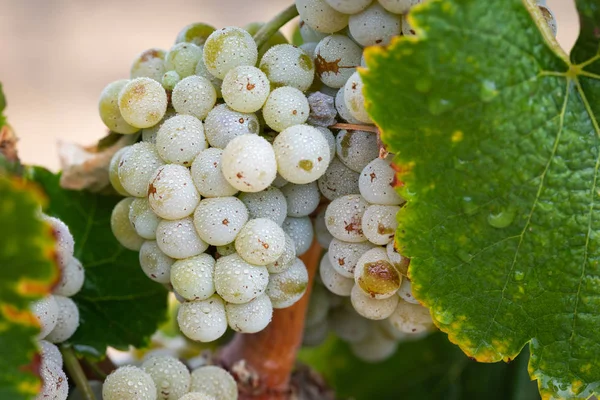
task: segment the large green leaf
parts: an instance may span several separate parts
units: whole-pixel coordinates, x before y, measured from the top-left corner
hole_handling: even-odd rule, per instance
[[[416,297],[431,309],[436,325],[469,355],[486,362],[514,359],[529,341],[531,352],[529,369],[544,398],[588,398],[600,385],[600,234],[600,190],[597,185],[600,150],[598,116],[600,112],[600,77],[591,72],[596,63],[572,65],[553,39],[547,26],[534,23],[541,18],[537,9],[526,0],[432,0],[415,9],[410,19],[419,36],[399,39],[387,49],[373,49],[367,52],[368,71],[363,72],[368,110],[383,132],[383,140],[397,156],[408,204],[400,213],[397,240],[412,259],[410,272]],[[594,28],[581,39],[575,53],[597,58],[598,29]],[[598,2],[579,0],[577,5],[588,8],[587,21],[598,27]]]
[[[83,191],[71,191],[63,189],[59,186],[59,176],[40,168],[30,168],[27,174],[42,186],[49,198],[48,214],[58,217],[68,225],[75,239],[75,255],[82,263],[85,268],[86,278],[83,290],[73,298],[79,307],[81,324],[70,341],[78,352],[96,358],[103,357],[107,345],[125,350],[130,345],[141,347],[148,343],[148,338],[166,318],[167,302],[167,292],[165,288],[147,278],[139,266],[138,253],[123,248],[116,240],[112,234],[110,226],[110,218],[113,207],[119,201],[118,197],[104,196]]]
[[[39,332],[39,324],[29,309],[31,302],[37,300],[50,293],[51,286],[58,280],[58,268],[55,262],[54,241],[51,228],[39,219],[38,214],[39,205],[44,199],[34,187],[26,185],[21,181],[0,175],[0,369],[0,399],[18,400],[31,398],[39,391],[41,384],[36,369],[39,364],[34,358],[37,348],[34,338]]]
[[[332,337],[320,347],[313,349],[303,349],[299,358],[318,371],[335,390],[338,398],[352,398],[358,400],[370,400],[374,398],[381,400],[438,400],[469,400],[473,399],[504,400],[534,400],[539,399],[535,384],[530,381],[527,375],[526,355],[520,357],[510,364],[480,364],[468,358],[439,332],[419,341],[402,343],[395,354],[384,362],[373,364],[366,363],[353,356],[347,344]]]

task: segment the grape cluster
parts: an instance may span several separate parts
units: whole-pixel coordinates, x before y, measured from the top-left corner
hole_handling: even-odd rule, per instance
[[[42,215],[41,219],[51,226],[56,241],[55,258],[59,266],[60,274],[60,281],[54,286],[52,294],[32,304],[31,309],[39,323],[41,330],[38,336],[41,359],[40,375],[42,379],[43,387],[36,399],[45,399],[66,400],[68,393],[68,387],[67,378],[62,369],[63,365],[62,355],[55,343],[61,343],[72,337],[79,325],[79,311],[77,305],[69,298],[79,292],[83,285],[85,277],[84,269],[79,261],[74,256],[74,240],[67,225],[58,218]]]
[[[236,400],[238,396],[238,390],[236,381],[227,371],[217,366],[207,365],[194,369],[191,373],[186,365],[177,358],[170,356],[151,355],[145,360],[140,367],[130,365],[119,367],[106,378],[102,388],[102,399],[107,400]]]

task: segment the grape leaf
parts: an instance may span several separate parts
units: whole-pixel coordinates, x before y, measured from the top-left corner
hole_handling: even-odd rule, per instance
[[[27,171],[30,178],[42,185],[49,198],[48,214],[59,218],[67,224],[75,239],[75,255],[85,268],[86,278],[83,289],[73,299],[79,307],[81,324],[75,334],[69,341],[79,353],[96,359],[103,357],[107,346],[123,349],[127,349],[129,345],[140,347],[147,345],[149,338],[166,318],[167,302],[167,292],[165,288],[147,278],[139,266],[138,253],[123,248],[113,236],[110,225],[111,211],[120,198],[109,196],[104,196],[83,191],[73,191],[62,189],[59,184],[60,177],[42,168],[31,168]]]
[[[535,385],[530,381],[527,372],[527,359],[525,353],[510,364],[480,364],[468,358],[457,348],[451,344],[443,334],[435,333],[421,340],[401,343],[393,356],[380,363],[370,364],[357,359],[351,352],[347,344],[332,336],[322,345],[316,348],[305,348],[300,352],[299,359],[318,371],[335,390],[338,398],[352,398],[358,400],[372,400],[375,393],[377,399],[384,400],[423,400],[468,400],[482,398],[490,400],[536,400],[540,398]]]
[[[58,267],[54,260],[55,254],[52,229],[37,217],[39,205],[45,200],[39,191],[17,179],[0,175],[0,253],[0,399],[20,400],[33,398],[42,386],[37,371],[39,364],[39,357],[36,362],[37,345],[34,339],[39,332],[39,322],[29,310],[31,302],[39,299],[50,293],[51,288],[58,278]]]
[[[594,72],[598,64],[598,4],[592,0],[578,0],[579,9],[587,10],[583,34],[574,53],[577,64],[573,64],[555,42],[536,7],[527,0],[432,0],[414,9],[409,19],[418,36],[397,39],[388,49],[374,48],[366,51],[368,71],[362,71],[369,113],[382,131],[382,139],[395,154],[408,205],[400,211],[397,239],[403,251],[412,258],[410,272],[416,297],[430,309],[436,325],[469,355],[484,362],[514,359],[526,344],[530,345],[529,373],[537,381],[543,398],[588,398],[600,385],[600,264],[600,213],[598,179],[600,148],[598,117],[600,110],[600,76]]]

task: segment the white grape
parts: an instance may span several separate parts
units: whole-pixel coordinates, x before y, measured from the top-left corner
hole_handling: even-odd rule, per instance
[[[267,125],[275,131],[280,132],[291,126],[305,123],[309,116],[310,110],[308,101],[306,97],[299,89],[287,86],[274,89],[269,95],[263,107],[262,112],[263,117]]]
[[[365,166],[360,175],[358,183],[361,195],[370,203],[382,205],[399,205],[403,203],[404,199],[398,195],[394,188],[395,176],[395,171],[391,166],[389,160],[375,158],[370,163]]]
[[[71,261],[74,253],[74,239],[67,225],[61,220],[57,218],[43,215],[42,220],[51,226],[55,242],[55,250],[59,265],[61,268]]]
[[[329,331],[330,327],[327,319],[317,324],[305,326],[304,330],[303,335],[302,345],[308,347],[315,347],[321,345],[326,340],[329,335]]]
[[[174,291],[187,300],[204,300],[215,294],[215,289],[213,279],[214,275],[215,261],[213,257],[208,254],[200,254],[200,255],[176,261],[171,267],[170,280],[173,287]]]
[[[350,169],[335,156],[323,175],[318,179],[318,186],[323,196],[330,200],[334,200],[340,197],[352,194],[356,194],[360,193],[359,186],[359,176],[360,174]]]
[[[160,128],[165,121],[176,115],[176,111],[172,108],[168,108],[163,118],[160,122],[153,126],[149,128],[142,129],[142,141],[150,143],[156,145],[156,137]]]
[[[165,68],[164,61],[166,53],[163,49],[152,48],[141,53],[134,61],[130,70],[130,75],[132,79],[142,77],[150,78],[160,82],[162,77],[165,72]]]
[[[289,182],[282,177],[278,172],[275,179],[272,183],[273,186],[280,189],[289,183]]]
[[[135,198],[130,197],[121,200],[114,208],[111,215],[111,221],[110,219],[112,233],[120,244],[129,250],[138,251],[141,247],[144,241],[144,239],[137,233],[129,219],[130,207],[134,199]]]
[[[319,42],[307,42],[300,45],[299,48],[303,50],[310,58],[311,56],[311,63],[315,56],[315,50],[318,43]]]
[[[309,217],[287,217],[282,225],[283,231],[290,236],[295,244],[296,252],[297,256],[304,254],[310,247],[313,241],[314,236],[314,232],[311,220]]]
[[[402,33],[403,35],[408,37],[417,35],[414,29],[410,23],[407,17],[407,15],[403,15],[402,18]]]
[[[220,246],[216,246],[216,256],[214,257],[218,258],[236,253],[235,246],[235,242],[233,242],[228,244]]]
[[[292,238],[286,233],[284,233],[285,239],[285,243],[283,252],[279,258],[272,263],[266,265],[266,267],[270,273],[280,273],[284,271],[291,266],[294,261],[296,257],[296,247],[294,242]]]
[[[147,196],[148,190],[148,182],[158,167],[164,165],[164,161],[160,157],[154,144],[144,142],[140,142],[129,147],[127,151],[122,154],[118,169],[118,177],[125,190],[133,196],[138,197],[143,197]]]
[[[266,52],[260,61],[259,67],[266,75],[273,87],[279,87],[286,86],[295,88],[303,92],[307,91],[313,82],[315,69],[313,61],[310,55],[302,49],[289,44],[280,44],[272,47]]]
[[[187,217],[179,220],[162,220],[157,227],[156,236],[156,240],[159,247],[165,254],[172,258],[178,259],[182,259],[195,256],[204,252],[208,248],[208,244],[199,237],[195,229],[192,217]]]
[[[123,366],[111,373],[106,379],[103,385],[102,394],[103,400],[157,400],[157,390],[154,382],[149,374],[145,372],[140,368],[133,366]]]
[[[371,161],[379,156],[379,148],[377,142],[377,136],[372,133],[364,131],[347,130],[341,130],[336,137],[336,153],[338,157],[347,167],[356,172],[360,173]]]
[[[223,99],[230,108],[237,111],[247,113],[258,111],[262,107],[270,93],[270,83],[266,75],[258,68],[251,66],[239,66],[229,71],[223,80],[222,87],[222,91]]]
[[[287,214],[287,204],[286,199],[281,190],[273,186],[271,186],[262,191],[251,193],[241,193],[239,199],[243,201],[248,210],[250,218],[268,218],[273,220],[279,225],[281,225],[285,219]]]
[[[258,58],[258,50],[255,42],[251,35],[246,31],[240,28],[234,27],[225,27],[225,28],[217,30],[210,34],[205,43],[203,49],[203,59],[206,67],[211,74],[220,79],[224,78],[230,70],[240,66],[254,66]]]
[[[250,219],[241,229],[235,240],[235,247],[238,254],[247,262],[254,265],[266,265],[275,262],[283,253],[285,246],[285,234],[283,230],[277,223],[270,219],[264,218]]]
[[[330,244],[333,239],[333,237],[327,229],[325,222],[325,218],[326,208],[322,208],[318,214],[315,219],[314,226],[315,233],[317,241],[323,249],[327,249],[330,245]]]
[[[186,166],[190,166],[195,157],[202,151],[207,148],[207,144],[202,123],[199,119],[191,115],[182,115],[180,114],[165,121],[161,126],[156,137],[156,147],[159,154],[162,159],[169,163],[174,163]]]
[[[398,345],[397,341],[386,336],[380,329],[376,328],[371,331],[363,340],[350,344],[351,349],[355,356],[365,362],[374,363],[380,362],[392,356],[396,352]]]
[[[245,333],[255,333],[264,329],[272,319],[273,309],[270,298],[264,294],[247,303],[241,304],[237,304],[227,303],[225,307],[229,326],[235,331]]]
[[[349,29],[350,33],[356,42],[363,46],[388,45],[393,37],[401,34],[401,16],[388,12],[379,3],[375,2],[363,11],[357,14],[350,16],[349,21]]]
[[[425,307],[418,304],[414,304],[404,301],[399,301],[395,311],[389,318],[390,323],[399,331],[411,334],[416,334],[425,332],[429,330],[433,327],[433,322],[429,310]]]
[[[341,87],[337,92],[335,96],[335,106],[337,111],[340,118],[345,121],[352,124],[361,124],[361,121],[353,117],[346,105],[344,96],[345,88]]]
[[[169,257],[162,252],[158,246],[156,241],[146,241],[141,247],[139,254],[139,259],[142,269],[147,276],[154,281],[161,283],[169,283],[170,279],[170,273],[171,267],[175,260]]]
[[[195,71],[195,75],[203,77],[209,80],[213,86],[215,90],[217,98],[222,98],[221,85],[222,87],[222,80],[211,74],[204,62],[203,56],[197,63]],[[203,49],[203,45],[200,47]]]
[[[330,261],[327,253],[325,253],[320,261],[319,270],[319,275],[324,286],[331,292],[337,295],[346,297],[349,296],[354,285],[354,280],[346,277],[338,273],[333,267]]]
[[[47,337],[50,332],[54,329],[57,323],[59,311],[59,307],[54,296],[50,295],[31,304],[31,312],[33,313],[40,325],[40,332],[37,337],[40,339]]]
[[[211,365],[201,367],[193,371],[191,377],[192,375],[191,391],[196,392],[200,392],[214,397],[215,400],[237,400],[238,396],[238,387],[234,378],[225,370],[216,366],[209,366]]]
[[[301,19],[299,21],[299,28],[300,34],[304,43],[312,42],[317,43],[322,39],[328,35],[327,33],[319,32],[312,28]]]
[[[282,272],[270,275],[268,285],[266,289],[266,294],[270,297],[273,307],[277,309],[289,307],[301,299],[307,289],[309,280],[308,273],[305,264],[297,257],[289,268]]]
[[[356,285],[352,289],[350,297],[353,307],[361,316],[371,320],[381,320],[389,317],[395,310],[399,300],[399,296],[394,296],[384,299],[374,299],[367,295]]]
[[[330,160],[333,160],[335,156],[336,150],[336,141],[335,137],[333,133],[330,129],[324,127],[318,126],[315,127],[320,131],[327,142],[329,147],[330,155]]]
[[[351,343],[359,342],[367,337],[371,330],[371,322],[361,316],[349,305],[345,305],[334,310],[330,314],[329,319],[330,325],[336,335],[346,342]]]
[[[214,106],[216,102],[217,96],[216,90],[210,80],[201,76],[192,75],[183,79],[175,85],[172,94],[172,104],[177,113],[193,115],[200,120],[205,119],[208,113]]]
[[[344,29],[348,24],[348,15],[342,13],[333,8],[323,0],[296,0],[295,3],[301,19],[314,30],[325,33],[333,33]]]
[[[158,168],[151,178],[148,188],[148,197],[149,203],[153,211],[160,217],[164,219],[174,220],[183,218],[193,213],[200,200],[200,196],[197,191],[192,180],[190,172],[186,167],[175,164],[169,164]]]
[[[312,326],[323,323],[327,320],[330,304],[328,293],[326,289],[321,284],[314,284],[311,291],[305,319],[305,326]]]
[[[130,80],[123,79],[111,83],[104,88],[100,96],[99,103],[99,114],[102,121],[111,131],[123,134],[131,134],[139,131],[139,128],[131,125],[123,118],[119,106],[118,98],[120,92],[129,81]]]
[[[345,242],[334,238],[329,245],[328,251],[329,261],[335,270],[344,277],[353,279],[356,265],[361,256],[368,251],[376,247],[375,245],[367,241],[358,243]]]
[[[402,276],[390,262],[385,249],[377,247],[368,251],[359,259],[355,268],[354,279],[358,287],[367,295],[375,299],[385,299],[394,295],[400,287],[402,280]]]
[[[69,297],[73,296],[79,292],[83,286],[85,278],[85,272],[80,261],[73,257],[72,257],[70,262],[66,264],[66,266],[61,269],[61,277],[59,283],[54,287],[53,293],[56,294]]]
[[[151,356],[143,363],[141,367],[146,373],[150,375],[155,384],[156,388],[157,399],[174,400],[178,400],[189,391],[191,381],[191,377],[190,373],[185,365],[175,357],[167,356]]]
[[[215,397],[212,396],[204,393],[196,392],[190,392],[179,398],[179,400],[215,400]]]
[[[35,400],[44,400],[48,399],[57,400],[66,400],[68,395],[69,387],[67,378],[61,366],[50,360],[42,360],[40,367],[39,374],[42,380],[43,385],[39,394],[35,398]]]
[[[246,192],[258,192],[264,190],[272,183],[276,176],[278,165],[277,167],[276,155],[273,148],[269,142],[260,136],[252,134],[248,134],[239,136],[229,142],[222,155],[222,170],[223,174],[229,183],[238,190]]]
[[[165,90],[160,83],[150,78],[137,78],[128,82],[121,90],[119,94],[118,101],[119,109],[124,120],[129,124],[137,128],[147,128],[156,124],[162,119],[166,112],[168,100]]]
[[[326,140],[318,129],[308,125],[297,125],[284,129],[275,139],[273,146],[277,162],[277,170],[281,176],[290,182],[298,184],[309,183],[315,181],[325,173],[330,161],[329,147]]]
[[[344,14],[355,14],[360,12],[369,6],[372,0],[325,0],[329,5],[338,11]]]
[[[75,332],[79,326],[79,310],[76,304],[70,298],[58,295],[54,295],[58,308],[58,315],[56,325],[52,331],[46,336],[46,340],[53,343],[62,343],[71,337]]]
[[[412,288],[411,281],[408,279],[403,279],[402,283],[397,293],[400,298],[405,301],[414,304],[419,304],[418,300],[416,300],[412,292]]]
[[[156,230],[161,219],[154,212],[151,207],[147,198],[136,198],[130,203],[129,214],[129,219],[133,227],[138,235],[147,240],[154,240],[156,237]]]
[[[260,127],[259,121],[255,114],[249,113],[242,113],[231,109],[225,104],[219,104],[212,109],[208,114],[205,121],[205,133],[210,146],[224,149],[231,140],[239,136],[249,134],[258,134]]]
[[[239,191],[229,184],[222,172],[222,158],[223,150],[216,148],[208,148],[197,155],[192,164],[191,169],[191,173],[193,181],[200,195],[204,197],[218,197],[233,196]]]
[[[407,257],[405,257],[399,253],[396,249],[393,241],[386,246],[386,251],[389,259],[392,264],[403,276],[408,276],[408,268],[410,261]]]
[[[362,218],[368,204],[362,196],[358,195],[345,195],[334,200],[328,205],[325,217],[326,225],[330,233],[336,238],[343,241],[356,243],[365,241],[367,240],[363,232],[362,225]]]
[[[234,197],[219,197],[213,198],[203,199],[194,212],[194,224],[201,239],[211,245],[218,246],[222,246],[233,242],[235,238],[248,219],[248,212],[242,201]]]
[[[160,81],[165,89],[168,91],[172,91],[181,80],[180,76],[176,71],[172,70],[171,71],[167,71],[162,77]]]
[[[214,282],[217,293],[226,301],[230,303],[239,304],[246,303],[264,293],[269,282],[269,274],[266,267],[253,265],[248,263],[237,254],[233,254],[218,259],[215,266],[215,273]]]
[[[195,44],[182,42],[184,43],[176,43],[168,52],[165,59],[165,66],[167,71],[173,70],[177,72],[182,79],[194,74],[197,64],[202,58],[203,53],[201,48]]]
[[[62,368],[63,364],[63,358],[61,353],[59,349],[56,345],[45,340],[39,340],[40,351],[40,355],[43,363],[45,361],[50,361]]]
[[[371,124],[372,121],[365,107],[365,100],[363,92],[363,82],[358,72],[354,72],[346,82],[344,88],[344,99],[346,107],[352,116],[363,123]]]
[[[183,334],[193,340],[203,342],[211,342],[221,337],[227,329],[227,322],[224,302],[219,296],[213,295],[207,299],[185,302],[180,305],[177,317],[178,324]],[[194,389],[192,381],[192,391]]]
[[[284,186],[281,190],[287,202],[287,215],[293,217],[302,217],[307,216],[314,212],[318,206],[320,201],[320,194],[316,182],[312,182],[304,185],[290,184]]]
[[[129,150],[129,146],[127,146],[118,150],[111,159],[109,166],[109,180],[112,186],[120,195],[125,196],[131,196],[123,187],[119,179],[118,175],[118,171],[119,163],[121,162],[121,158],[125,152]]]
[[[422,2],[424,0],[378,0],[379,4],[385,8],[388,11],[395,14],[407,14],[412,7]]]
[[[215,28],[210,25],[203,23],[199,22],[190,24],[184,27],[178,34],[175,42],[178,43],[184,42],[193,43],[199,46],[203,45],[211,33],[215,31]]]
[[[370,242],[379,245],[386,245],[393,240],[398,224],[396,216],[401,207],[398,206],[372,205],[368,207],[363,215],[362,224],[364,234]]]
[[[336,34],[322,39],[318,44],[315,50],[315,65],[316,73],[324,84],[332,88],[341,88],[355,71],[360,62],[362,54],[362,49],[348,37],[344,35]]]

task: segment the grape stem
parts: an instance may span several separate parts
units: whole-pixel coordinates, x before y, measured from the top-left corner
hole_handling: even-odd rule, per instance
[[[281,27],[294,18],[299,15],[295,4],[293,4],[287,8],[274,17],[274,18],[265,24],[258,30],[254,36],[254,39],[256,43],[258,48],[265,44]]]
[[[63,361],[69,375],[76,385],[81,391],[85,400],[96,400],[88,380],[72,347],[68,345],[61,345],[60,349],[63,356]]]
[[[376,126],[370,125],[354,124],[344,123],[337,123],[328,127],[331,129],[338,129],[353,130],[357,130],[374,133],[379,133],[379,130]]]

